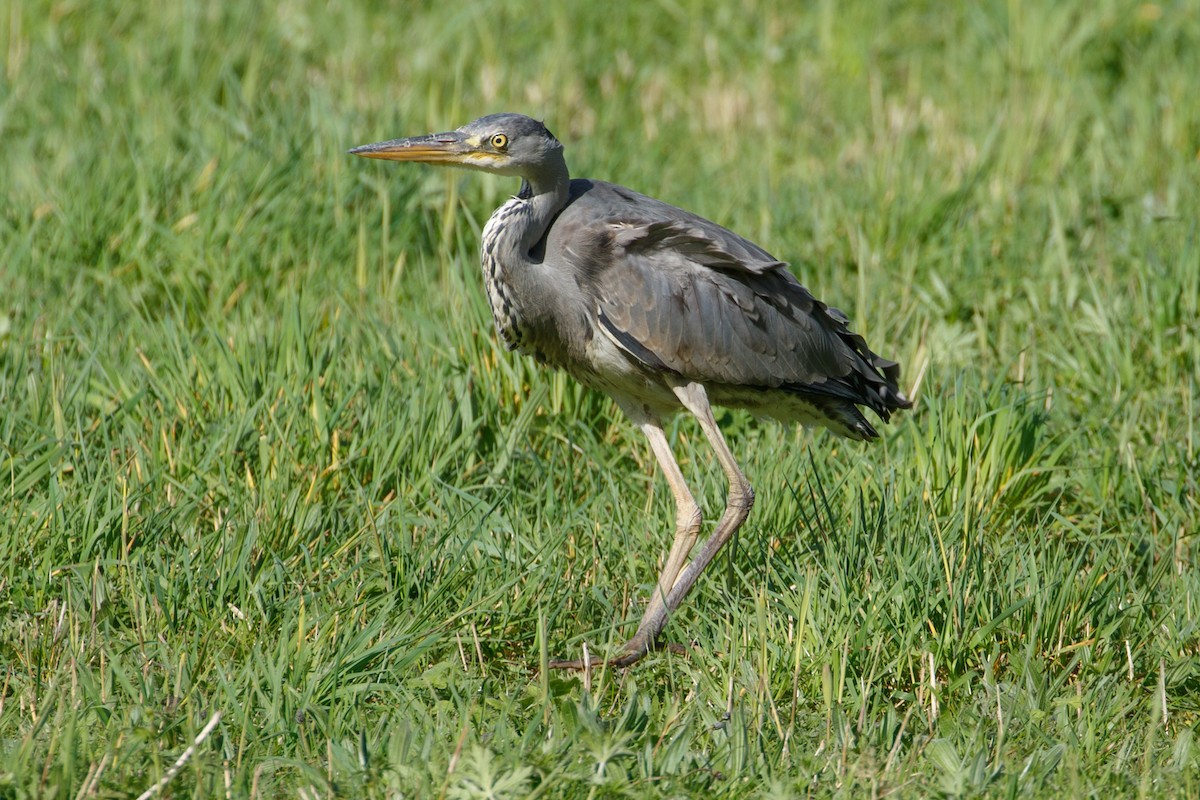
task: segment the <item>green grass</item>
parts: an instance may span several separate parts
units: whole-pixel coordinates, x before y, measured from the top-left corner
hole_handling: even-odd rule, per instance
[[[596,2],[361,4],[124,3],[27,0],[0,11],[0,797],[133,797],[160,780],[216,711],[223,717],[163,792],[169,797],[443,797],[1184,796],[1200,793],[1200,453],[1200,103],[1200,19],[1191,3],[989,1],[960,10],[942,3],[642,3],[620,11]],[[547,658],[615,648],[630,632],[669,540],[673,509],[648,447],[608,400],[502,350],[491,328],[476,259],[478,231],[513,181],[355,160],[343,151],[358,143],[446,128],[499,109],[539,114],[566,143],[574,173],[613,180],[706,214],[765,244],[904,370],[918,402],[871,448],[724,413],[721,421],[759,494],[754,515],[667,629],[690,653],[656,653],[632,670],[577,676],[539,672]],[[670,435],[711,520],[725,487],[693,423],[681,420]]]

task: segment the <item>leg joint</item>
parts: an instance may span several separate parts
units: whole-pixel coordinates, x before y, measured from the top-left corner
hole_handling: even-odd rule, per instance
[[[702,512],[698,505],[693,501],[686,505],[681,505],[678,510],[677,523],[677,530],[679,533],[688,532],[694,533],[699,531],[703,522]]]
[[[727,504],[729,508],[737,509],[748,514],[754,505],[755,497],[755,493],[752,486],[746,480],[737,483],[731,484],[729,496]]]

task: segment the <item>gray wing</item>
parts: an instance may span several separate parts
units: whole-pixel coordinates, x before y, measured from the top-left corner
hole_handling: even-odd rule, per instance
[[[897,386],[899,367],[871,352],[862,338],[848,330],[846,316],[815,299],[780,262],[752,243],[711,222],[685,213],[680,219],[613,219],[589,226],[585,273],[590,297],[595,297],[600,325],[627,353],[653,371],[669,371],[691,380],[740,387],[783,390],[816,400],[868,405],[886,420],[892,410],[909,405]]]

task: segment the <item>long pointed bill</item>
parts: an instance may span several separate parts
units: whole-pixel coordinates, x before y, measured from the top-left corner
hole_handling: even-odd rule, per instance
[[[397,139],[357,147],[347,151],[351,154],[369,158],[439,164],[459,164],[473,149],[462,133],[452,131],[417,137]]]

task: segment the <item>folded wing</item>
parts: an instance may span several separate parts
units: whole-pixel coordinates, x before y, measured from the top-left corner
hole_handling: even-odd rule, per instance
[[[910,405],[898,388],[899,366],[872,353],[862,338],[848,329],[846,316],[820,302],[787,270],[786,265],[737,235],[699,218],[685,219],[609,219],[591,226],[587,258],[588,293],[596,299],[601,329],[629,354],[652,370],[668,370],[690,380],[739,387],[782,390],[814,400],[868,405],[885,421],[893,410]]]

